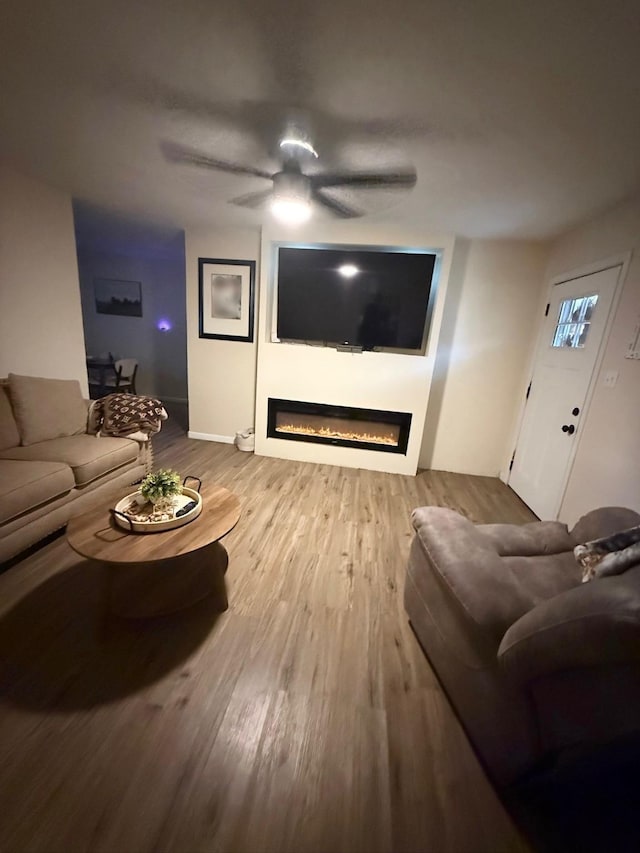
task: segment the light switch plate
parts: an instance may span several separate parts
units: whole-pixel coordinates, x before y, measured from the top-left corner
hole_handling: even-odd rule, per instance
[[[613,388],[616,386],[619,374],[617,370],[607,370],[604,374],[604,384],[606,387]]]

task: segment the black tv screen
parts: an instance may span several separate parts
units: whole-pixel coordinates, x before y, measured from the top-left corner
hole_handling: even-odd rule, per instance
[[[344,249],[289,248],[280,247],[278,262],[277,334],[280,339],[361,347],[366,350],[381,348],[420,350],[422,346],[436,258],[433,253]]]

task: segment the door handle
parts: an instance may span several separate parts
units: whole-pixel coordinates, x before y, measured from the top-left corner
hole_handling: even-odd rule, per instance
[[[575,427],[574,425],[570,425],[564,424],[562,427],[562,431],[571,435],[575,432]]]
[[[572,411],[572,415],[574,416],[578,416],[580,412],[580,410],[578,407],[574,407]]]

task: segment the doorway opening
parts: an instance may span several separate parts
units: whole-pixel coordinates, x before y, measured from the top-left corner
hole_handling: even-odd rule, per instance
[[[112,212],[82,201],[74,200],[73,209],[90,395],[95,398],[120,389],[159,398],[172,416],[172,421],[187,431],[188,419],[185,252],[184,230],[161,226]]]

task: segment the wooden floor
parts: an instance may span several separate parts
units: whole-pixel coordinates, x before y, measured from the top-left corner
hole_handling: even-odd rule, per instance
[[[496,480],[425,471],[415,478],[260,458],[225,445],[188,440],[174,421],[157,440],[157,461],[226,486],[240,497],[244,514],[225,542],[231,559],[227,575],[230,609],[218,617],[207,601],[178,615],[141,623],[113,622],[107,634],[100,630],[101,578],[58,538],[0,575],[0,851],[22,851],[213,851],[438,851],[518,851],[526,848],[484,775],[406,620],[401,601],[411,531],[408,513],[420,504],[453,506],[476,521],[529,521],[532,515],[507,487]]]

